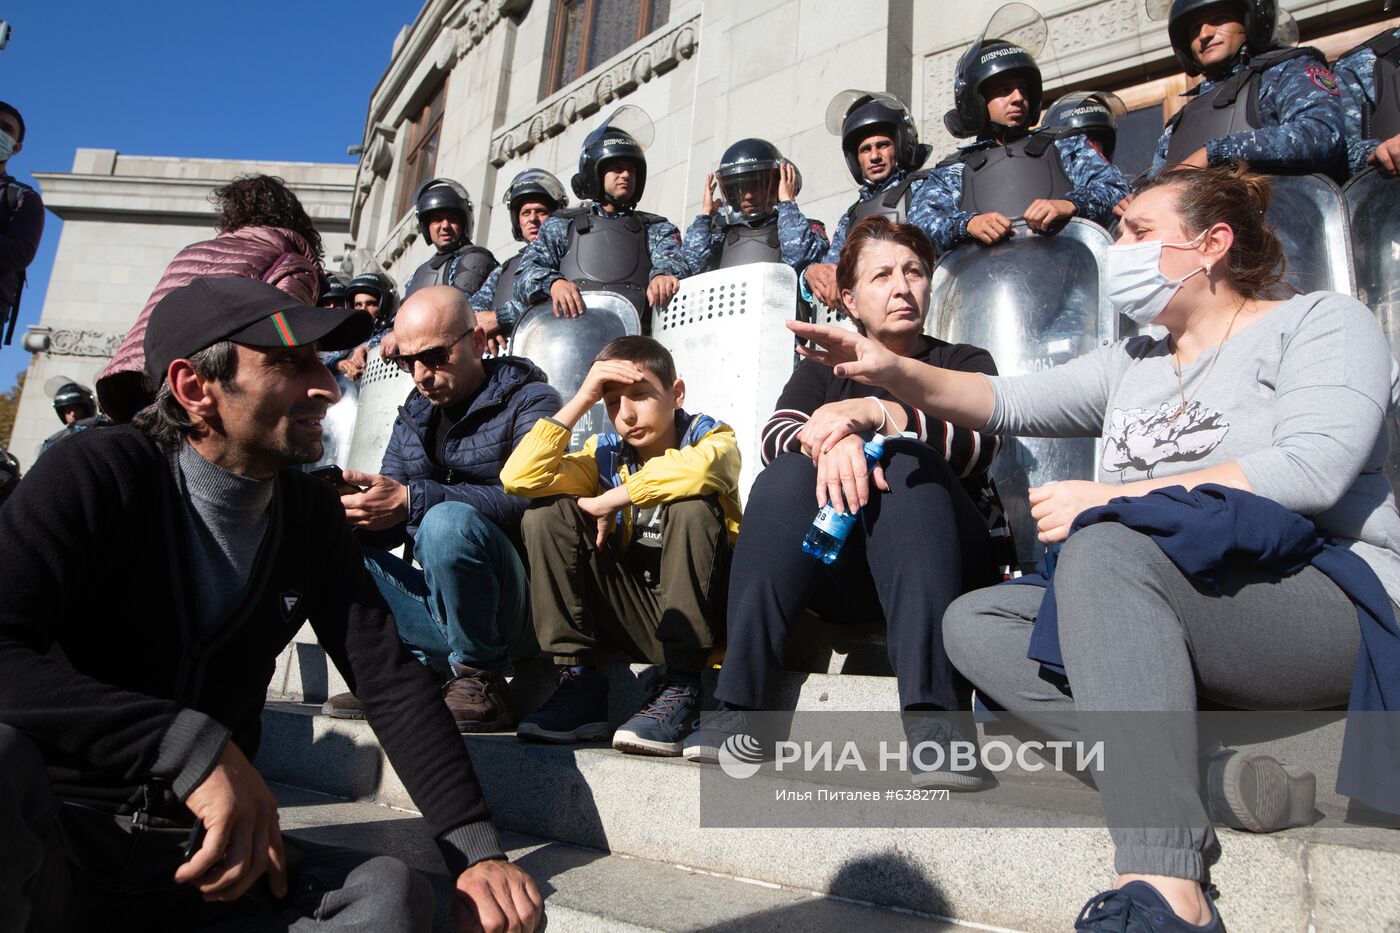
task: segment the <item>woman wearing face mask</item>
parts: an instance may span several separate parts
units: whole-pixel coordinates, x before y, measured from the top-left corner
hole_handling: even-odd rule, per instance
[[[1230,167],[1170,170],[1142,184],[1125,215],[1108,263],[1108,290],[1117,309],[1142,323],[1159,323],[1169,336],[1128,339],[1051,370],[1008,379],[949,372],[897,357],[868,340],[812,325],[789,325],[828,349],[808,353],[845,377],[886,387],[897,397],[948,421],[994,434],[1103,437],[1099,482],[1053,481],[1030,491],[1042,542],[1064,542],[1077,515],[1121,495],[1153,508],[1174,497],[1145,494],[1172,485],[1191,490],[1210,484],[1255,495],[1232,498],[1308,517],[1321,533],[1344,543],[1389,613],[1400,590],[1400,521],[1383,472],[1389,442],[1383,418],[1392,404],[1394,362],[1373,314],[1351,297],[1322,292],[1267,301],[1282,249],[1262,219],[1270,197],[1267,181]],[[1114,504],[1120,518],[1084,525],[1065,544],[1053,574],[1059,649],[1072,698],[1045,679],[1027,647],[1047,590],[1032,586],[1002,586],[966,595],[951,606],[943,623],[949,655],[987,701],[1014,711],[1195,711],[1200,698],[1242,709],[1318,709],[1347,704],[1358,668],[1358,609],[1315,557],[1278,574],[1246,561],[1217,565],[1219,590],[1186,578],[1169,544],[1125,524],[1128,505]],[[1220,930],[1220,918],[1203,889],[1206,867],[1218,848],[1201,796],[1196,721],[1183,715],[1145,723],[1094,726],[1128,766],[1096,775],[1117,850],[1118,887],[1088,903],[1075,929]],[[1261,755],[1217,750],[1206,765],[1209,806],[1218,821],[1259,832],[1311,818],[1311,777]],[[1138,818],[1145,797],[1177,802],[1169,812]],[[1181,523],[1179,539],[1210,519],[1203,510]]]

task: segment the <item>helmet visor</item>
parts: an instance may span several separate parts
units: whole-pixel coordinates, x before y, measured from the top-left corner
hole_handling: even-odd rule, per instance
[[[1048,44],[1048,27],[1042,15],[1024,3],[1014,2],[999,7],[993,14],[981,37],[979,46],[993,40],[1002,40],[1021,47],[1033,58],[1039,58]]]
[[[904,111],[906,107],[896,96],[882,92],[873,92],[856,89],[846,89],[834,96],[828,106],[825,117],[825,126],[832,135],[841,136],[846,116],[856,104],[869,100],[878,101],[895,110]]]
[[[654,140],[655,132],[654,123],[644,110],[634,105],[623,105],[616,110],[600,128],[604,127],[621,131],[631,137],[641,149],[646,150]]]
[[[733,211],[740,214],[746,219],[755,219],[772,213],[777,204],[778,173],[776,169],[770,168],[763,170],[753,170],[733,173],[719,178],[721,193],[725,201]]]

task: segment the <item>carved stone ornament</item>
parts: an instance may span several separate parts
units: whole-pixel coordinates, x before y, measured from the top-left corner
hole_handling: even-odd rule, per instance
[[[389,234],[375,252],[374,257],[380,268],[387,269],[408,249],[419,235],[419,228],[415,213],[410,211]]]
[[[81,330],[59,329],[50,332],[48,352],[53,355],[59,355],[110,358],[115,354],[125,336],[125,333],[112,333],[93,330]]]
[[[561,132],[571,124],[596,112],[602,107],[630,93],[647,81],[676,67],[680,62],[693,56],[698,45],[700,15],[698,15],[658,34],[638,46],[626,57],[601,72],[595,72],[555,97],[531,116],[495,136],[491,142],[490,161],[497,168]]]

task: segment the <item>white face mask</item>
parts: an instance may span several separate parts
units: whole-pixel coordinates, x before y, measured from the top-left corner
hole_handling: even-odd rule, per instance
[[[15,144],[15,139],[1,129],[0,132],[0,163],[7,162],[13,153]]]
[[[1132,244],[1112,245],[1108,248],[1106,266],[1108,299],[1115,310],[1142,326],[1148,325],[1158,318],[1176,292],[1188,278],[1207,268],[1202,266],[1178,280],[1168,279],[1160,270],[1160,257],[1162,248],[1192,248],[1208,231],[1203,232],[1188,243],[1166,244],[1159,241],[1148,241]]]

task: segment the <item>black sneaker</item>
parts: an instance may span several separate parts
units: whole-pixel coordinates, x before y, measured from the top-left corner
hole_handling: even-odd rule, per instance
[[[1089,933],[1224,933],[1224,926],[1209,894],[1206,898],[1212,914],[1205,924],[1196,925],[1188,923],[1177,915],[1155,887],[1143,881],[1133,881],[1121,888],[1096,895],[1082,908],[1073,930]]]
[[[699,684],[663,677],[654,686],[650,697],[641,710],[620,727],[614,735],[612,747],[622,752],[673,757],[682,755],[684,741],[693,731],[700,712],[701,690]]]
[[[554,692],[540,708],[519,723],[516,732],[518,738],[545,742],[566,743],[606,740],[612,731],[608,714],[608,683],[605,677],[594,669],[579,673],[568,667],[560,668],[558,683]]]
[[[969,792],[983,790],[992,784],[991,778],[978,759],[976,741],[968,742],[949,719],[937,715],[921,716],[911,713],[905,715],[908,765],[914,787]],[[970,768],[964,766],[957,751],[965,751],[968,744],[972,746],[973,762]],[[958,749],[954,749],[954,743],[959,743]]]

